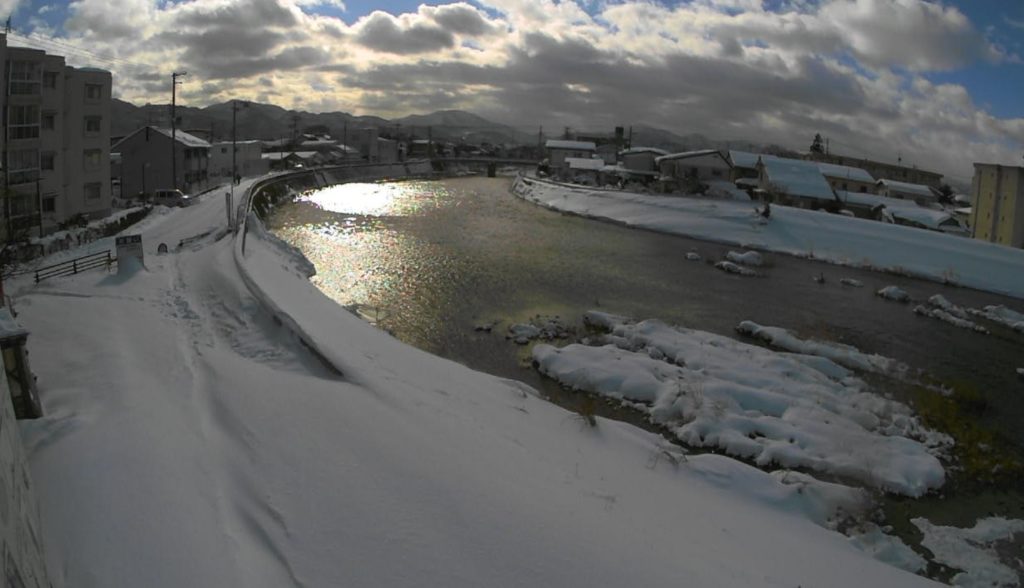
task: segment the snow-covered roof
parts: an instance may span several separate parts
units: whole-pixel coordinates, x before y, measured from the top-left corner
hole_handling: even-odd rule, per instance
[[[710,155],[717,155],[725,161],[725,158],[720,151],[713,149],[706,149],[702,150],[674,153],[661,156],[656,158],[656,162],[660,164],[663,161],[685,159]]]
[[[565,162],[569,165],[570,169],[597,170],[602,170],[606,165],[602,159],[580,158],[573,158],[565,158]]]
[[[0,308],[0,339],[6,339],[28,335],[28,331],[15,320],[11,314],[8,308]]]
[[[239,145],[244,145],[263,144],[263,141],[256,139],[258,140],[243,140],[235,141],[234,144]],[[219,141],[211,144],[216,147],[223,147],[230,146],[234,143],[231,141]]]
[[[890,210],[894,218],[913,222],[932,229],[939,229],[941,225],[954,218],[948,212],[930,209],[919,206],[915,208],[911,207],[895,208]]]
[[[319,155],[319,153],[315,151],[287,151],[285,152],[270,152],[261,154],[263,159],[276,160],[282,160],[294,155],[295,156],[301,159],[310,159]]]
[[[729,157],[734,167],[748,168],[752,169],[756,167],[757,160],[760,159],[776,158],[775,156],[764,154],[747,152],[743,151],[729,150]]]
[[[932,199],[937,198],[930,187],[923,185],[897,181],[886,179],[878,179],[877,184],[898,192],[920,196]]]
[[[193,135],[183,131],[178,130],[174,131],[171,129],[159,127],[151,127],[156,131],[170,138],[173,136],[177,142],[181,143],[187,147],[204,148],[210,148],[210,143]]]
[[[633,147],[619,152],[620,155],[628,155],[635,154],[650,153],[661,156],[670,154],[669,152],[662,149],[651,147],[641,147]]]
[[[762,159],[769,183],[784,191],[790,196],[826,200],[835,200],[835,194],[818,167],[816,162],[812,162],[800,160],[776,158]]]
[[[953,217],[949,212],[920,206],[913,201],[857,192],[836,191],[837,196],[845,203],[864,205],[872,207],[882,205],[891,213],[894,218],[912,222],[933,229],[939,229],[940,225]]]
[[[879,195],[867,193],[836,190],[835,193],[842,202],[865,206],[873,206],[883,205],[892,210],[898,208],[921,208],[917,203],[912,200],[897,199]]]
[[[548,140],[545,144],[545,148],[552,149],[580,150],[589,151],[596,151],[596,147],[595,143],[588,141],[551,140]]]
[[[860,168],[821,162],[816,163],[824,176],[835,178],[839,178],[868,183],[874,183],[875,179],[867,171]]]

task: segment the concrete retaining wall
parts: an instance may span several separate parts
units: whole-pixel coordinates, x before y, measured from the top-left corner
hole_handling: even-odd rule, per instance
[[[34,495],[29,470],[12,404],[6,377],[0,373],[0,559],[0,585],[12,588],[49,588],[51,584],[47,573],[40,527],[38,504]]]

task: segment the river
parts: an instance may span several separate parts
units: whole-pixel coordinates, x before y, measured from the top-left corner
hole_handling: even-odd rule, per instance
[[[687,261],[685,253],[696,250],[705,260],[716,260],[738,248],[629,228],[550,211],[512,196],[507,178],[468,178],[336,186],[278,207],[268,224],[280,238],[301,249],[317,267],[316,286],[339,303],[353,308],[403,341],[485,372],[526,382],[570,408],[578,406],[579,395],[564,391],[530,367],[528,346],[518,346],[505,337],[507,326],[539,316],[557,316],[578,329],[582,313],[593,308],[638,319],[659,318],[674,324],[729,335],[742,319],[790,329],[803,336],[837,341],[901,361],[925,374],[922,379],[971,391],[970,418],[994,433],[1009,454],[1019,456],[1024,443],[1024,382],[1014,372],[1024,365],[1024,336],[995,326],[987,336],[916,315],[908,305],[886,301],[873,294],[883,286],[898,285],[919,300],[939,293],[958,305],[976,308],[1000,304],[1022,311],[1023,301],[983,292],[768,253],[763,278],[745,278],[720,272],[707,262]],[[994,512],[1024,519],[1024,502],[1018,492],[974,486],[970,491],[918,501],[893,501],[887,509],[904,517],[924,514],[941,524],[971,524],[976,515]],[[631,411],[606,406],[602,414],[643,425],[642,419]],[[853,278],[865,284],[862,288],[840,285],[839,278]],[[901,384],[882,382],[896,395],[908,394]],[[490,333],[477,328],[495,323]]]

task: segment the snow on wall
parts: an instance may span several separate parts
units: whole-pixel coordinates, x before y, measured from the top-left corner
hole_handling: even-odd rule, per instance
[[[0,377],[0,556],[3,568],[0,577],[3,586],[34,588],[51,586],[45,564],[44,551],[40,534],[39,511],[33,488],[18,426],[14,413],[6,377]]]

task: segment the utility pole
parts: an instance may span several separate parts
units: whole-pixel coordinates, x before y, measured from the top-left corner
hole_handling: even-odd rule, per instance
[[[347,119],[343,123],[343,139],[342,143],[344,150],[344,160],[347,161],[348,159],[347,131]]]
[[[631,124],[629,127],[629,131],[627,143],[627,149],[632,148],[633,132],[633,128]]]
[[[433,158],[432,130],[432,126],[427,126],[427,155],[428,159]]]
[[[172,99],[171,112],[172,140],[171,144],[172,158],[172,188],[177,189],[176,160],[176,88],[179,83],[177,78],[186,76],[188,72],[172,72]]]

